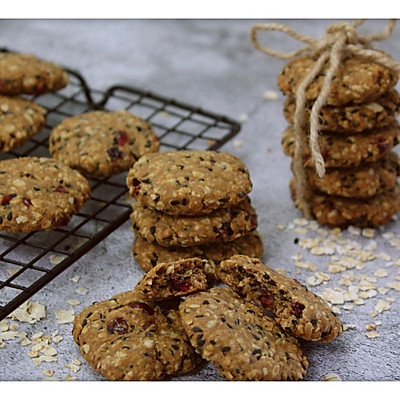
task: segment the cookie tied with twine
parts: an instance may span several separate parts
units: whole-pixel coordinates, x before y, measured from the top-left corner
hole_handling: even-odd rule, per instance
[[[300,207],[307,218],[311,218],[310,208],[306,200],[309,192],[305,167],[303,163],[304,150],[306,145],[303,128],[305,124],[307,100],[306,92],[311,83],[319,76],[326,65],[321,89],[312,106],[308,123],[308,143],[311,154],[311,159],[319,178],[323,178],[325,174],[325,164],[319,143],[320,114],[322,108],[326,103],[331,91],[332,82],[343,60],[350,57],[356,57],[377,63],[396,73],[400,70],[400,64],[382,51],[373,47],[371,42],[386,40],[393,32],[396,20],[390,20],[382,32],[363,36],[359,34],[356,28],[362,24],[365,20],[356,20],[351,23],[343,22],[329,26],[324,36],[319,40],[306,35],[299,34],[285,25],[273,23],[265,24],[257,24],[252,27],[251,34],[251,40],[255,48],[268,55],[285,60],[289,60],[304,55],[312,56],[315,62],[297,88],[296,93],[296,104],[294,116],[295,150],[293,164],[297,183],[296,194]],[[305,43],[306,45],[287,53],[279,52],[263,46],[258,41],[258,31],[280,31],[299,41]]]

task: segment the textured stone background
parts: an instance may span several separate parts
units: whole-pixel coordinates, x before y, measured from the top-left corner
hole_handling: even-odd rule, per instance
[[[263,259],[272,267],[286,269],[287,273],[304,282],[313,272],[295,267],[291,257],[299,251],[303,254],[303,260],[313,261],[321,272],[326,272],[329,256],[317,257],[309,254],[293,242],[299,236],[290,226],[293,220],[302,216],[292,205],[288,189],[290,174],[290,160],[281,153],[280,138],[286,124],[282,115],[283,98],[280,94],[276,100],[265,100],[262,95],[268,90],[277,91],[276,78],[284,62],[261,54],[252,47],[249,37],[250,28],[255,21],[245,20],[3,20],[0,24],[0,45],[22,52],[32,52],[43,58],[55,61],[81,72],[91,87],[102,90],[116,83],[141,87],[242,121],[242,130],[234,140],[226,144],[223,149],[240,157],[249,167],[254,185],[251,197],[259,216],[259,230],[264,237],[265,253]],[[133,236],[127,222],[121,227],[31,299],[47,306],[47,318],[34,325],[20,323],[20,330],[32,333],[37,329],[48,335],[57,330],[65,339],[57,345],[57,362],[35,366],[27,353],[30,348],[21,346],[18,340],[6,342],[6,347],[0,350],[0,380],[44,380],[43,369],[54,369],[54,379],[65,380],[68,374],[79,380],[102,380],[101,376],[84,363],[76,374],[64,367],[74,359],[82,359],[70,333],[72,325],[57,325],[54,311],[71,309],[67,299],[79,299],[82,303],[74,308],[77,314],[84,306],[122,291],[131,289],[142,274],[130,255]],[[304,345],[310,364],[306,380],[319,381],[328,373],[333,373],[348,381],[391,381],[399,379],[399,344],[400,320],[399,295],[392,289],[387,295],[380,294],[351,310],[345,310],[340,306],[342,322],[352,327],[330,345],[312,344]],[[299,32],[320,38],[332,20],[287,20],[282,22]],[[377,268],[385,268],[390,272],[387,278],[378,278],[377,287],[385,287],[386,283],[395,280],[399,267],[378,259],[366,264],[364,270],[351,272],[373,277]],[[400,234],[400,224],[395,222],[378,232],[375,238],[379,248],[374,252],[387,252],[394,259],[399,257],[399,250],[389,245],[382,235],[385,231]],[[284,50],[293,49],[299,44],[278,33],[272,33],[264,40],[276,49]],[[205,366],[189,376],[178,378],[182,380],[220,380],[212,366]],[[400,61],[400,48],[398,44],[399,26],[393,36],[380,45]],[[372,318],[370,314],[379,299],[386,300],[388,296],[395,299],[390,310]],[[380,337],[373,339],[366,338],[366,324],[380,321],[381,325],[377,327]],[[320,293],[327,287],[339,287],[340,274],[335,274],[330,281],[314,288],[315,292]],[[383,27],[385,21],[369,21],[359,31],[369,33]],[[78,295],[75,291],[79,285],[88,288],[88,295]],[[364,246],[370,243],[369,239],[349,236]],[[70,280],[77,275],[82,277],[78,284]],[[290,228],[276,229],[281,224]]]

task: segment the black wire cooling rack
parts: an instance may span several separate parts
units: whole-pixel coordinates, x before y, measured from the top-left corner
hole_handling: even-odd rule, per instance
[[[80,212],[74,216],[67,226],[55,230],[18,234],[0,232],[0,321],[7,316],[116,229],[128,219],[131,211],[125,179],[127,174],[121,174],[105,179],[90,179],[91,197]],[[70,84],[59,92],[30,97],[47,110],[47,121],[43,130],[21,147],[9,153],[0,155],[0,159],[27,156],[49,156],[48,147],[48,139],[51,129],[67,117],[98,109],[113,111],[125,109],[151,122],[161,141],[161,150],[200,149],[216,150],[238,133],[241,125],[229,118],[139,89],[123,86],[113,86],[104,92],[90,89],[81,75],[75,71],[65,68],[70,76]]]

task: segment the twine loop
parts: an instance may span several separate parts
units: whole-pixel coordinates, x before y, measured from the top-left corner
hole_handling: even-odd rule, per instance
[[[296,191],[297,199],[307,218],[311,216],[310,209],[305,199],[309,190],[307,180],[306,172],[303,162],[303,157],[305,145],[304,140],[304,130],[307,104],[306,93],[307,88],[320,73],[326,63],[327,65],[320,92],[312,106],[309,120],[308,143],[311,154],[311,158],[317,174],[322,179],[325,174],[325,163],[319,145],[319,126],[320,113],[330,94],[331,84],[344,56],[356,56],[373,61],[395,71],[400,71],[400,64],[383,52],[372,47],[372,42],[385,40],[392,34],[396,20],[390,20],[383,31],[366,36],[359,35],[357,28],[365,20],[356,20],[351,23],[345,22],[336,23],[328,27],[324,36],[319,40],[306,35],[300,34],[285,25],[275,23],[254,25],[251,30],[251,40],[255,48],[266,54],[277,58],[289,60],[302,55],[311,55],[315,62],[297,88],[296,93],[296,106],[294,116],[294,126],[295,140],[294,169],[298,187]],[[260,44],[257,35],[259,31],[280,31],[301,42],[306,44],[293,51],[285,53],[273,50]]]

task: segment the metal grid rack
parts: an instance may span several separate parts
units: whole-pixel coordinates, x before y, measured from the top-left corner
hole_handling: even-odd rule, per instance
[[[55,230],[16,234],[0,232],[0,321],[7,316],[116,229],[128,219],[131,211],[125,179],[126,173],[103,179],[90,179],[91,197],[80,212],[74,216],[68,225]],[[30,97],[47,110],[47,121],[44,129],[21,147],[7,154],[1,154],[0,159],[25,156],[49,156],[48,147],[48,139],[51,129],[67,117],[97,109],[113,111],[125,109],[151,122],[161,141],[161,150],[198,149],[209,149],[216,150],[238,133],[241,127],[238,123],[225,117],[186,104],[135,88],[122,86],[114,86],[103,92],[89,89],[83,77],[78,73],[66,68],[70,76],[70,84],[59,92]]]

